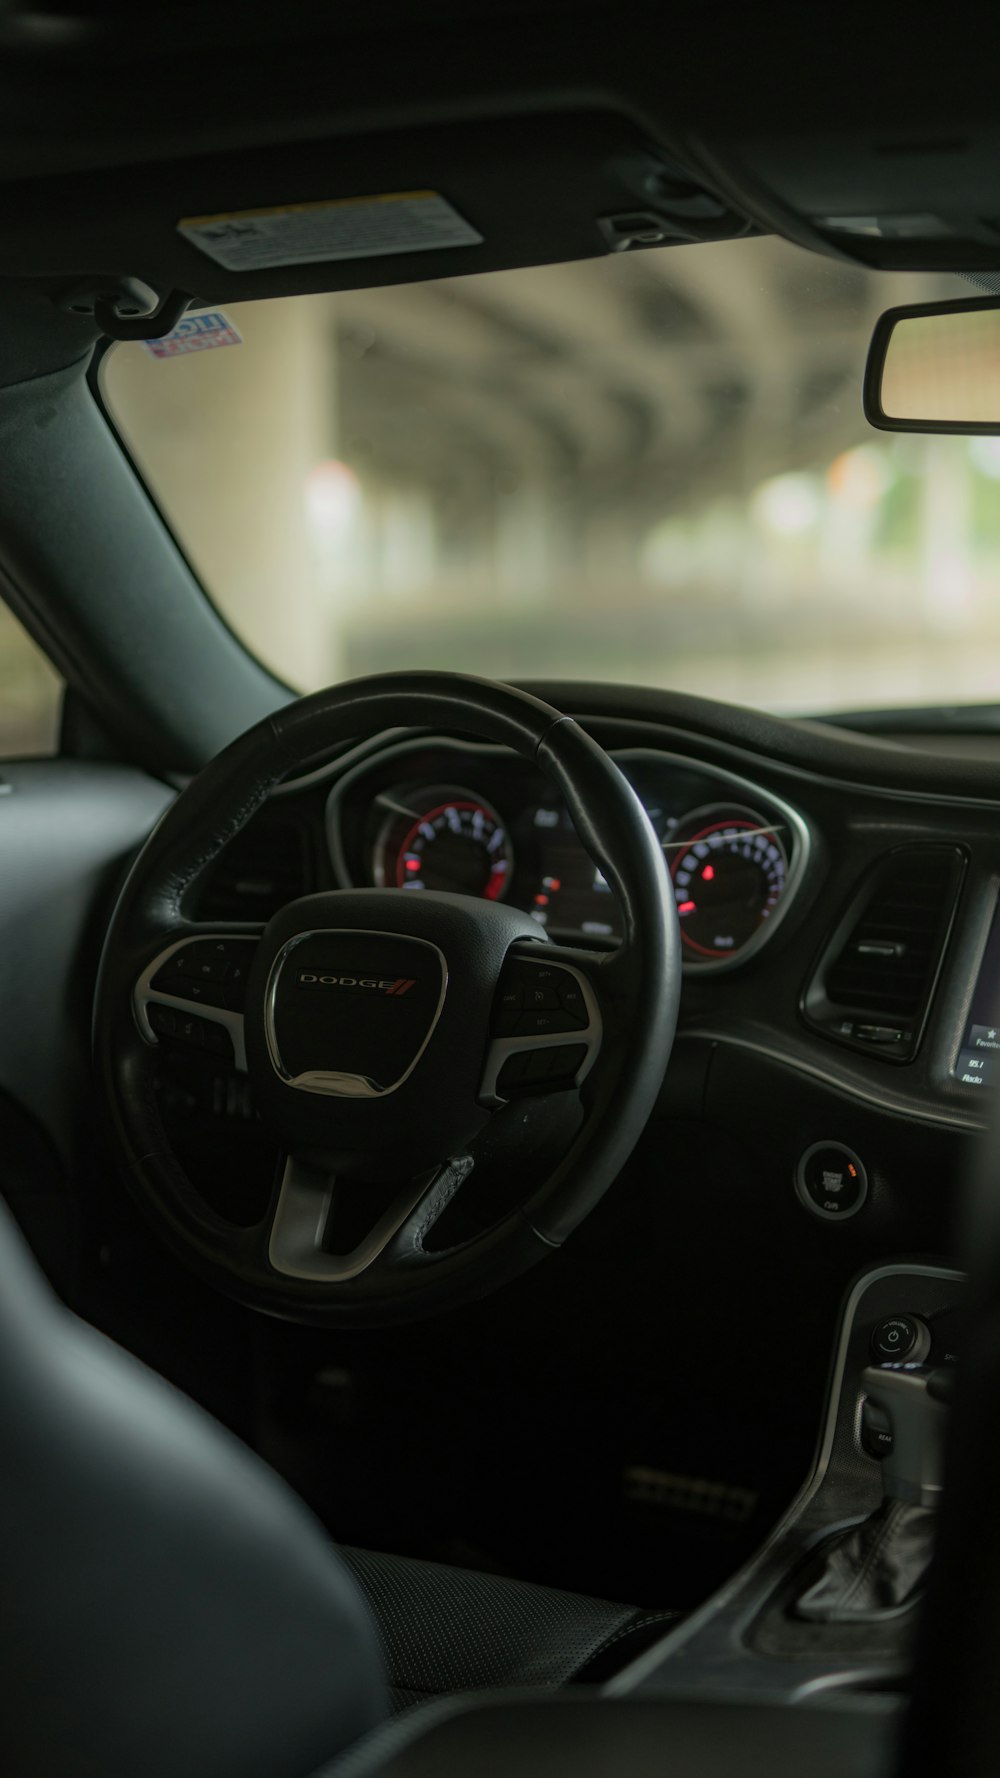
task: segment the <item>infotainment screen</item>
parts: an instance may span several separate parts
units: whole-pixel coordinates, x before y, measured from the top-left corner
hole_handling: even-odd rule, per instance
[[[954,1072],[956,1077],[962,1084],[980,1089],[995,1084],[1000,1077],[1000,906],[994,914],[987,944],[972,998],[968,1023]]]

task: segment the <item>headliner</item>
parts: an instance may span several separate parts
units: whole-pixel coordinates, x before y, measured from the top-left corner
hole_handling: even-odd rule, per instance
[[[599,217],[640,207],[661,215],[669,238],[712,238],[760,227],[868,264],[974,270],[1000,265],[1000,202],[995,173],[1000,136],[992,68],[974,21],[942,28],[870,12],[864,33],[801,9],[678,10],[635,0],[402,0],[365,0],[352,15],[291,0],[257,24],[189,5],[145,7],[139,29],[133,5],[61,2],[7,6],[0,15],[0,257],[5,273],[55,291],[75,277],[126,273],[212,301],[429,278],[602,253]],[[430,186],[452,198],[485,236],[480,247],[248,274],[223,273],[176,233],[179,216]],[[883,237],[826,228],[821,217],[870,213],[897,219]],[[717,199],[713,218],[691,219],[690,186]],[[652,186],[638,165],[645,156],[664,163]]]

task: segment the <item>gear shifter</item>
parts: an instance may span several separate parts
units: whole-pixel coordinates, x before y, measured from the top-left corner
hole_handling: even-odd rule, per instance
[[[860,1379],[869,1399],[886,1414],[892,1430],[892,1452],[883,1459],[883,1502],[876,1512],[828,1548],[821,1573],[794,1604],[794,1616],[816,1623],[874,1623],[902,1612],[920,1597],[933,1550],[935,1511],[941,1497],[944,1435],[954,1382],[954,1369],[895,1363],[868,1367]]]
[[[920,1364],[891,1363],[869,1366],[862,1374],[862,1385],[869,1399],[888,1415],[893,1435],[893,1449],[881,1462],[885,1500],[894,1499],[930,1509],[938,1506],[942,1487],[944,1436],[955,1377],[954,1367],[933,1368]]]

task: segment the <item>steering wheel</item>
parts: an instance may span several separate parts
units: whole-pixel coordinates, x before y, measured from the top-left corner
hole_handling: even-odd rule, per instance
[[[361,1326],[412,1320],[486,1293],[556,1251],[620,1173],[653,1109],[674,1040],[681,970],[678,922],[661,846],[636,793],[607,754],[570,717],[513,687],[461,675],[414,672],[359,679],[296,701],[252,728],[218,755],[179,795],[138,853],[110,920],[99,975],[95,1019],[96,1063],[123,1172],[143,1211],[179,1256],[240,1301],[290,1319]],[[619,900],[625,935],[616,950],[600,953],[554,944],[526,913],[498,902],[449,893],[369,889],[316,893],[287,904],[264,927],[205,925],[192,919],[193,894],[207,869],[280,781],[345,742],[400,726],[460,732],[507,746],[544,770],[560,789],[581,841]],[[247,1074],[259,1114],[280,1141],[281,1157],[267,1215],[253,1227],[235,1227],[205,1201],[171,1150],[154,1087],[158,1044],[185,1038]],[[458,1194],[476,1193],[478,1156],[500,1156],[508,1185],[523,1176],[528,1113],[538,1099],[574,1103],[572,1132],[517,1201],[469,1237],[434,1242],[433,1229]],[[333,1234],[345,1203],[355,1229],[345,1252]]]

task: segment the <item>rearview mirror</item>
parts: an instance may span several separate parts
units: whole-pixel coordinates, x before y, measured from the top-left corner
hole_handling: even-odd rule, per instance
[[[880,429],[900,432],[1000,434],[1000,297],[898,307],[884,313],[875,328],[867,362],[864,387],[864,411],[869,422]]]

